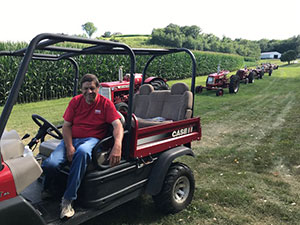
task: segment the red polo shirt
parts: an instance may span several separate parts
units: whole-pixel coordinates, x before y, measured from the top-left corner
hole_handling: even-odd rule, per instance
[[[107,134],[108,125],[112,123],[115,119],[120,119],[120,116],[117,112],[113,103],[107,98],[98,94],[97,95],[95,101],[91,104],[86,103],[85,99],[82,94],[81,94],[72,98],[63,116],[64,120],[72,123],[72,137],[76,138],[95,137],[100,139],[104,138]]]

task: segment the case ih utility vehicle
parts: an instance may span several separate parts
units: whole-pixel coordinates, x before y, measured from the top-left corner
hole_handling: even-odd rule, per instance
[[[228,71],[222,71],[208,75],[206,82],[206,86],[201,86],[201,85],[196,87],[196,93],[202,93],[203,89],[210,90],[215,90],[216,92],[216,96],[222,96],[224,93],[224,88],[229,88],[229,93],[237,93],[239,89],[239,77],[236,75],[232,75],[228,80],[227,75],[230,72]]]
[[[155,50],[147,49],[132,49],[126,45],[120,43],[54,34],[40,34],[33,39],[27,48],[12,52],[0,52],[0,55],[23,57],[9,96],[1,114],[0,123],[1,148],[0,161],[0,225],[10,225],[79,224],[144,194],[152,195],[155,203],[160,210],[167,213],[175,213],[185,208],[192,201],[195,185],[194,177],[190,168],[179,161],[178,157],[186,155],[194,156],[190,143],[201,138],[200,118],[193,116],[196,63],[193,55],[188,49]],[[3,132],[6,125],[26,74],[29,64],[33,60],[45,60],[52,61],[69,60],[75,69],[74,86],[74,96],[77,92],[79,69],[74,57],[87,54],[121,54],[129,56],[131,66],[128,103],[128,113],[123,112],[124,137],[123,141],[122,158],[120,164],[112,168],[108,165],[106,159],[113,144],[113,135],[108,131],[107,137],[102,140],[93,148],[92,161],[78,191],[78,198],[75,203],[75,214],[71,219],[64,221],[59,220],[59,205],[68,172],[68,166],[61,168],[55,190],[57,198],[46,200],[41,199],[42,178],[41,169],[34,156],[22,156],[24,147],[15,131]],[[156,57],[183,51],[190,56],[192,64],[192,80],[190,90],[185,83],[174,84],[170,90],[156,91],[150,84],[143,84],[138,93],[134,94],[136,55],[150,55],[149,59],[145,67],[143,75],[145,77],[147,68]],[[54,150],[62,137],[59,129],[40,115],[33,114],[32,119],[40,127],[37,133],[27,145],[31,148],[40,142],[38,157],[43,159],[49,156],[50,152]],[[54,44],[63,42],[81,43],[87,47],[81,49],[61,47]],[[164,118],[168,121],[159,122],[147,119],[157,117]],[[55,138],[45,140],[47,133]]]

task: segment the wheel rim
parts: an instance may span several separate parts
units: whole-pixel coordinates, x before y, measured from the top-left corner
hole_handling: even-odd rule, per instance
[[[173,199],[178,203],[183,203],[188,198],[190,190],[190,182],[188,178],[184,176],[178,178],[174,185],[173,192]]]
[[[237,93],[239,88],[239,85],[237,83],[234,89],[234,93]]]

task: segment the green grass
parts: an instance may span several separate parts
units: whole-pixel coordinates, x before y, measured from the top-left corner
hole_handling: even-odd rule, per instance
[[[107,40],[114,40],[119,42],[124,43],[134,48],[163,48],[163,46],[154,45],[150,45],[149,42],[149,41],[151,38],[151,36],[149,35],[144,35],[146,36],[140,35],[133,36],[135,35],[131,36],[118,36],[106,38],[102,38],[102,39]]]
[[[231,95],[226,89],[223,97],[216,97],[214,92],[204,91],[201,95],[197,94],[195,98],[195,115],[201,116],[202,130],[202,141],[192,143],[196,155],[194,159],[185,156],[182,161],[188,164],[193,170],[196,181],[196,189],[193,201],[189,207],[176,215],[163,215],[155,209],[151,197],[143,196],[85,223],[87,225],[115,225],[119,224],[130,225],[146,224],[153,225],[171,225],[175,224],[194,225],[221,224],[219,225],[264,224],[280,225],[285,224],[299,224],[300,218],[300,116],[300,64],[283,65],[273,72],[271,77],[265,75],[262,80],[255,80],[255,84],[241,85],[238,93]],[[37,128],[29,117],[33,113],[38,113],[57,125],[62,122],[62,116],[69,99],[61,99],[50,101],[20,105],[16,105],[8,123],[7,129],[15,128],[21,136],[26,132],[35,133]],[[205,77],[197,77],[197,84],[205,84]],[[169,85],[175,82],[170,80]],[[184,80],[189,84],[189,80]]]

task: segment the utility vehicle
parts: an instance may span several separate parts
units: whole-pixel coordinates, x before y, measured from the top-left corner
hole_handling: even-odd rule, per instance
[[[236,75],[232,75],[228,80],[227,74],[229,74],[229,71],[223,71],[225,70],[216,73],[210,74],[209,74],[206,81],[206,86],[201,86],[201,85],[196,87],[196,93],[202,93],[203,89],[210,90],[215,90],[216,92],[216,96],[222,96],[224,93],[224,88],[229,88],[229,93],[237,93],[239,89],[239,77]]]
[[[185,155],[194,156],[190,142],[201,139],[200,117],[193,117],[196,64],[194,55],[187,49],[158,50],[154,49],[133,49],[126,45],[121,43],[55,34],[44,33],[37,36],[29,43],[28,47],[12,52],[0,52],[0,56],[16,56],[23,57],[6,103],[2,111],[0,119],[1,152],[0,157],[0,225],[28,224],[32,225],[53,224],[79,224],[88,220],[144,194],[152,195],[157,208],[166,213],[175,213],[185,208],[192,201],[195,185],[194,177],[191,169],[185,164],[180,162],[178,158]],[[82,182],[75,205],[75,215],[66,221],[59,220],[59,203],[69,169],[67,165],[61,169],[55,187],[57,198],[46,200],[41,199],[41,192],[43,176],[39,163],[34,156],[23,156],[23,144],[15,131],[5,131],[6,125],[25,77],[29,65],[32,60],[45,60],[55,62],[62,60],[68,60],[74,67],[74,91],[73,95],[77,95],[79,72],[79,67],[75,57],[88,54],[103,55],[108,54],[126,55],[130,61],[130,73],[128,107],[128,112],[121,112],[124,129],[124,135],[122,151],[122,159],[119,165],[111,168],[107,163],[107,156],[112,147],[113,137],[109,130],[107,137],[102,140],[93,148],[92,161]],[[149,55],[149,59],[144,68],[143,77],[146,77],[147,69],[155,58],[184,51],[190,56],[192,67],[192,77],[190,89],[185,83],[178,83],[173,85],[170,90],[155,91],[152,85],[142,83],[138,93],[134,94],[134,88],[136,57],[140,55]],[[28,142],[28,147],[32,148],[40,141],[38,160],[43,160],[54,150],[62,137],[60,130],[41,115],[32,114],[32,119],[39,127],[37,134]],[[61,47],[57,44],[65,42],[81,43],[84,48]],[[149,118],[164,117],[167,121],[161,122],[149,120]],[[51,135],[50,139],[45,139],[45,135]],[[52,105],[50,110],[56,110]]]

